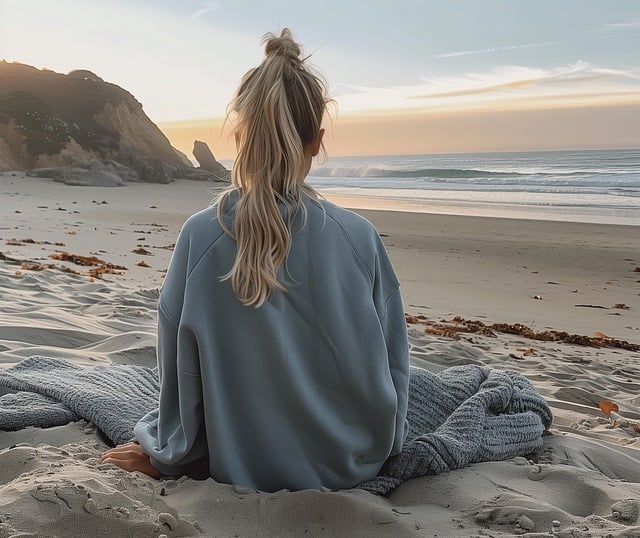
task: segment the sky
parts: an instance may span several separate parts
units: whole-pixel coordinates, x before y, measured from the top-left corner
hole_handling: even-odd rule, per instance
[[[402,0],[373,2],[369,0],[278,1],[242,0],[112,0],[105,2],[82,0],[0,0],[0,58],[64,72],[85,68],[131,92],[177,148],[189,154],[195,137],[207,141],[220,159],[233,157],[232,134],[221,130],[225,110],[243,73],[262,61],[261,35],[288,26],[309,56],[308,63],[322,74],[337,105],[326,123],[328,154],[339,155],[625,147],[640,147],[640,0]]]

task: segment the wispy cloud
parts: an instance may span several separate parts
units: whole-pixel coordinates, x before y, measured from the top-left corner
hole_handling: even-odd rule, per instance
[[[220,4],[216,2],[206,2],[203,7],[192,15],[192,18],[196,19],[201,17],[207,14],[220,8]]]
[[[616,23],[610,23],[605,25],[605,29],[612,30],[640,29],[640,18],[635,20]]]
[[[546,41],[543,42],[495,47],[478,49],[452,52],[435,55],[432,57],[439,58],[446,58],[481,54],[498,52],[511,50],[533,48],[543,47],[563,44],[567,41]]]
[[[459,76],[423,78],[420,82],[412,85],[384,87],[347,86],[347,91],[337,97],[340,110],[354,112],[381,110],[406,111],[420,109],[431,111],[506,108],[525,108],[535,106],[583,106],[594,103],[609,104],[624,102],[640,102],[640,69],[617,69],[600,67],[581,61],[576,63],[547,69],[518,66],[503,66],[484,72],[467,73]]]

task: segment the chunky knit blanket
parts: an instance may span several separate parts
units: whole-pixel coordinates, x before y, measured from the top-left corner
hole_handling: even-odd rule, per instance
[[[530,453],[542,445],[542,432],[551,425],[552,415],[546,402],[526,378],[519,373],[471,365],[451,367],[435,375],[425,369],[411,368],[408,416],[410,431],[401,453],[388,459],[377,477],[358,486],[373,493],[385,494],[410,478],[443,472],[463,467],[474,462],[502,460]],[[132,441],[134,424],[157,405],[159,390],[157,370],[142,366],[126,365],[112,365],[84,367],[56,358],[34,356],[0,372],[0,386],[15,391],[0,397],[0,429],[15,430],[29,426],[48,427],[65,424],[82,418],[92,422],[115,444]]]

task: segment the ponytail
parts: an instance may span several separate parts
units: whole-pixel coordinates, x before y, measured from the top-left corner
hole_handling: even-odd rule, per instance
[[[229,114],[234,113],[237,154],[231,173],[232,188],[221,194],[216,201],[219,221],[226,233],[235,239],[237,246],[235,261],[230,271],[223,279],[230,279],[233,291],[243,304],[260,307],[274,290],[287,290],[278,279],[278,271],[286,259],[290,249],[292,216],[305,207],[301,204],[303,195],[315,196],[315,190],[302,182],[306,173],[305,148],[317,140],[327,102],[325,85],[317,76],[307,69],[300,57],[300,47],[293,39],[289,30],[284,28],[279,36],[269,33],[264,36],[265,58],[260,66],[249,71],[243,78],[236,95],[229,106]],[[233,230],[229,230],[221,217],[225,201],[230,193],[236,190],[240,193],[233,209]],[[288,208],[286,223],[279,209],[279,203]]]

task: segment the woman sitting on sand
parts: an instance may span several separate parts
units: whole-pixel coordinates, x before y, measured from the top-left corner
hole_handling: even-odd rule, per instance
[[[328,101],[323,83],[300,58],[300,48],[286,28],[279,36],[265,35],[266,55],[262,63],[244,76],[229,110],[233,113],[237,152],[232,171],[232,188],[221,195],[214,205],[190,217],[182,229],[159,297],[157,350],[160,384],[159,408],[145,416],[135,427],[136,443],[118,446],[104,454],[100,461],[154,476],[196,475],[263,490],[352,487],[375,476],[387,458],[400,452],[406,436],[409,365],[406,325],[398,280],[378,233],[368,220],[319,198],[313,188],[304,183],[313,159],[322,147],[322,119]]]

